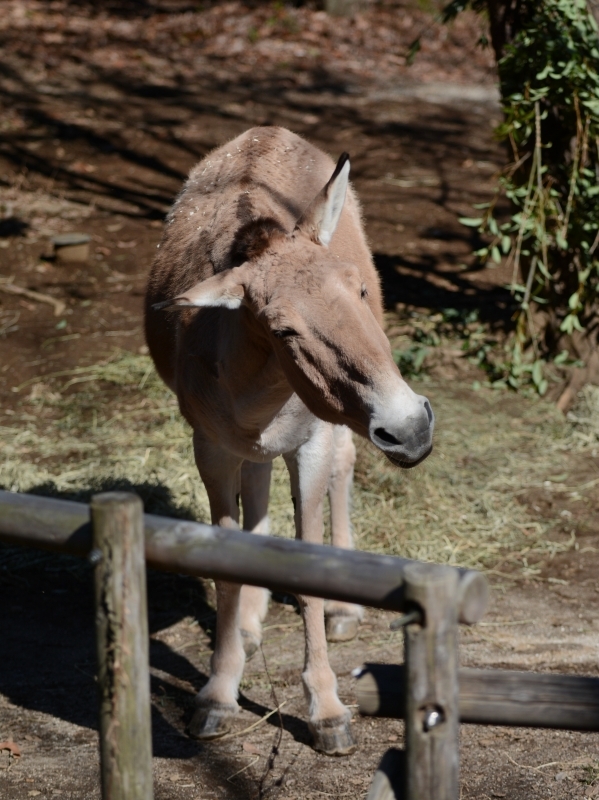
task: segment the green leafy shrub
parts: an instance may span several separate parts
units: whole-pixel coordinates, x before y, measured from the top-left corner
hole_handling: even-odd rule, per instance
[[[514,159],[500,177],[494,200],[478,207],[481,212],[478,218],[465,218],[461,222],[478,229],[490,238],[489,244],[477,252],[480,258],[498,263],[504,255],[513,267],[511,287],[516,302],[515,329],[498,377],[515,388],[531,382],[542,395],[548,389],[543,367],[549,359],[565,359],[564,348],[576,356],[582,353],[576,342],[583,338],[589,339],[586,351],[597,348],[599,273],[599,40],[596,23],[583,0],[523,0],[518,21],[520,28],[498,61],[504,119],[495,132],[508,143]],[[497,200],[504,195],[511,203],[512,214],[507,221],[498,221],[495,212]],[[461,1],[446,7],[445,18],[450,18],[465,5]]]

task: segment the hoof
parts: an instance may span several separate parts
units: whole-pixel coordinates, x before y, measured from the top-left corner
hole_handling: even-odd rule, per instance
[[[315,750],[329,756],[344,756],[352,754],[356,750],[357,746],[352,733],[349,719],[344,716],[326,720],[322,720],[317,723],[309,723],[309,727],[313,737],[313,746]]]
[[[246,660],[250,660],[260,647],[261,641],[256,635],[244,629],[241,629],[242,642],[246,657]]]
[[[358,631],[359,621],[356,617],[338,614],[326,617],[325,627],[326,625],[326,637],[328,642],[337,642],[350,641],[356,637]]]
[[[193,716],[187,730],[189,735],[194,738],[202,740],[210,740],[220,738],[229,732],[231,719],[236,713],[238,709],[234,706],[225,704],[212,704],[198,707]]]

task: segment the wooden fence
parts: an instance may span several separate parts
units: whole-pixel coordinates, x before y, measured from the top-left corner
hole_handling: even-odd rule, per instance
[[[458,669],[457,623],[474,624],[486,610],[488,591],[486,579],[478,572],[246,533],[143,514],[141,502],[135,495],[114,492],[94,497],[90,505],[0,491],[0,540],[10,544],[27,545],[88,557],[95,566],[96,605],[103,798],[107,800],[152,800],[148,643],[144,561],[153,568],[256,585],[290,593],[299,593],[352,602],[403,613],[394,626],[404,629],[405,661],[403,666],[366,665],[359,673],[357,687],[359,708],[365,714],[406,719],[405,751],[391,750],[383,758],[372,784],[367,800],[456,800],[459,796],[459,722],[599,730],[599,679],[493,670]]]

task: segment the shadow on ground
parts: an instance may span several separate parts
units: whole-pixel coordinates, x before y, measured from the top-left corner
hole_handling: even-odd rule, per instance
[[[13,704],[97,731],[96,663],[94,621],[93,568],[86,560],[25,548],[0,545],[0,605],[4,612],[0,617],[0,637],[3,643],[3,655],[0,670],[0,693]],[[156,637],[150,640],[153,746],[154,756],[177,759],[199,758],[217,781],[237,770],[237,760],[218,750],[218,744],[204,745],[187,737],[183,732],[193,713],[195,693],[206,683],[208,676],[184,655]],[[148,605],[150,634],[156,634],[187,618],[195,620],[209,639],[209,648],[213,649],[216,620],[215,611],[208,601],[204,583],[191,577],[148,570]],[[190,518],[189,514],[174,504],[167,488],[115,480],[75,494],[58,492],[48,483],[30,490],[32,494],[88,501],[97,491],[122,490],[135,492],[146,501],[146,510],[168,516]],[[310,743],[310,734],[305,721],[288,714],[270,717],[267,723],[276,728],[282,726],[297,742]],[[241,695],[240,706],[258,718],[272,710]]]
[[[214,59],[199,67],[188,64],[189,54],[168,40],[157,40],[149,53],[146,40],[136,42],[138,59],[99,60],[93,48],[104,44],[100,33],[71,33],[63,71],[52,70],[50,48],[47,78],[40,83],[34,70],[20,68],[35,50],[37,29],[25,26],[0,66],[0,106],[15,110],[24,126],[5,130],[0,137],[2,161],[15,175],[27,175],[27,184],[96,210],[148,222],[162,220],[192,166],[213,148],[255,125],[284,125],[337,156],[345,149],[352,155],[352,177],[362,198],[389,309],[399,302],[433,310],[445,308],[481,308],[480,320],[509,321],[511,298],[503,288],[478,289],[469,278],[484,267],[472,263],[471,252],[481,245],[475,230],[457,224],[456,205],[489,200],[489,191],[478,173],[464,171],[463,163],[492,165],[498,154],[480,130],[482,124],[488,129],[494,106],[454,99],[446,104],[425,102],[405,92],[367,101],[354,81],[315,64],[300,73],[284,68],[254,70],[251,74]],[[105,10],[127,19],[196,9],[186,2],[92,3],[82,0],[69,4],[95,16]],[[394,230],[402,217],[406,233],[378,244],[375,219]],[[128,53],[130,44],[125,34],[115,34],[113,45]],[[402,247],[413,234],[420,240],[414,253]],[[150,66],[150,56],[159,58],[164,67]],[[16,217],[10,220],[11,231],[22,223]],[[407,211],[398,214],[398,198],[405,204]],[[0,184],[12,185],[7,172]],[[419,246],[433,242],[439,249]],[[393,249],[399,240],[401,256]],[[431,207],[439,218],[432,221]],[[470,268],[460,268],[465,258]]]
[[[509,290],[501,286],[476,286],[465,277],[473,271],[461,272],[439,271],[440,258],[422,256],[412,259],[400,256],[392,256],[382,253],[374,253],[375,263],[380,276],[386,310],[394,310],[399,303],[406,305],[429,309],[432,313],[452,308],[461,311],[477,309],[479,313],[478,317],[481,322],[494,324],[504,328],[509,327],[514,305],[514,299]]]

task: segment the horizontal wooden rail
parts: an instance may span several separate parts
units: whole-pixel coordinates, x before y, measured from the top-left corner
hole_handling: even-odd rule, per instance
[[[468,668],[459,670],[459,719],[463,723],[576,730],[581,731],[599,731],[599,678],[572,675],[546,674],[505,670]],[[360,713],[373,716],[403,719],[405,712],[405,671],[402,665],[367,664],[357,680],[357,696]]]
[[[276,537],[258,536],[249,533],[144,514],[146,562],[152,567],[169,571],[266,587],[272,590],[316,596],[397,611],[405,611],[404,570],[411,560],[306,543]],[[0,491],[0,540],[10,544],[27,545],[87,557],[92,547],[89,505],[82,503]],[[485,614],[488,598],[488,585],[485,577],[476,571],[459,569],[458,616],[460,623],[473,624]]]

